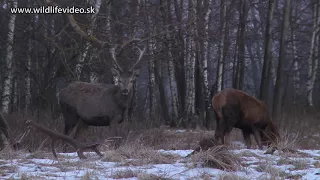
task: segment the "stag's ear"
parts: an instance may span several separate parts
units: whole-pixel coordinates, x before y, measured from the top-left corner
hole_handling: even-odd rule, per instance
[[[135,70],[133,71],[133,75],[134,77],[138,77],[140,74],[140,69]]]
[[[119,78],[120,74],[119,71],[114,68],[111,68],[112,75],[114,76],[118,76]]]

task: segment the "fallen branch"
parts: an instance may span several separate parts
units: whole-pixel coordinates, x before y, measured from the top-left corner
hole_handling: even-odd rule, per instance
[[[100,156],[104,156],[103,155],[98,149],[98,146],[104,143],[105,141],[105,140],[99,141],[97,142],[84,144],[79,142],[76,140],[66,135],[58,133],[44,127],[38,125],[32,121],[30,120],[29,119],[26,123],[28,127],[29,128],[33,128],[39,131],[40,131],[50,137],[52,141],[51,142],[51,149],[53,154],[56,159],[57,157],[57,155],[55,149],[55,145],[57,140],[61,140],[72,146],[76,151],[79,158],[82,159],[86,159],[86,155],[85,157],[83,153],[84,152],[91,149],[92,150],[97,154]],[[109,139],[106,140],[107,141],[113,141]],[[116,138],[118,137],[114,137],[112,138]]]

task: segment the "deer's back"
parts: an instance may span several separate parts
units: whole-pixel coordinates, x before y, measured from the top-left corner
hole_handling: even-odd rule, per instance
[[[79,115],[84,118],[99,117],[105,116],[114,113],[117,109],[116,103],[113,97],[114,94],[117,89],[116,85],[108,84],[94,83],[78,82],[74,82],[60,92],[60,103],[64,103],[76,109]]]

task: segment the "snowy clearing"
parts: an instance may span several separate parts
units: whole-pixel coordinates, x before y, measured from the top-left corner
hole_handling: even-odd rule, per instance
[[[264,155],[264,151],[253,149],[254,150],[242,149],[240,150],[232,150],[232,152],[238,155],[241,159],[241,166],[240,170],[233,172],[229,172],[217,169],[202,167],[190,161],[190,158],[184,158],[193,151],[191,150],[156,150],[163,154],[168,154],[177,157],[176,161],[170,164],[154,164],[132,165],[121,162],[112,162],[106,161],[106,158],[100,158],[93,153],[86,153],[88,159],[84,160],[80,160],[75,153],[59,153],[59,160],[54,160],[51,153],[42,153],[40,158],[36,158],[36,154],[21,154],[17,157],[6,160],[0,160],[1,179],[133,179],[187,179],[268,179],[271,177],[281,177],[285,179],[304,179],[311,180],[320,179],[320,150],[300,150],[301,154],[286,154],[277,152],[273,155]],[[127,161],[132,161],[135,159],[127,159]],[[104,156],[108,156],[107,152]]]

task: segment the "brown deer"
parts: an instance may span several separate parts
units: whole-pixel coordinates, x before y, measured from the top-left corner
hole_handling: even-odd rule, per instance
[[[277,128],[270,118],[267,107],[265,103],[253,97],[242,91],[231,88],[226,88],[215,95],[212,99],[212,107],[215,113],[216,117],[216,121],[217,125],[215,135],[215,139],[218,140],[220,139],[223,144],[225,143],[224,136],[228,135],[232,131],[233,127],[241,129],[244,138],[248,149],[252,148],[251,147],[251,143],[250,134],[253,134],[256,141],[260,149],[262,149],[262,145],[267,145],[268,147],[278,139],[280,135]]]
[[[118,69],[111,68],[112,75],[119,81],[117,85],[112,84],[77,82],[73,82],[67,87],[61,90],[59,97],[61,110],[64,117],[65,126],[64,133],[66,136],[72,130],[73,137],[76,139],[81,131],[89,126],[109,126],[112,124],[121,123],[127,116],[127,111],[130,107],[130,103],[132,98],[133,88],[136,78],[140,75],[140,70],[134,68],[141,60],[146,48],[142,50],[138,48],[139,52],[139,56],[135,64],[127,71],[122,70],[118,63],[116,58],[117,56],[115,52],[117,46],[111,49],[112,58]],[[124,46],[138,39],[134,39],[121,46],[119,53],[123,50]]]

